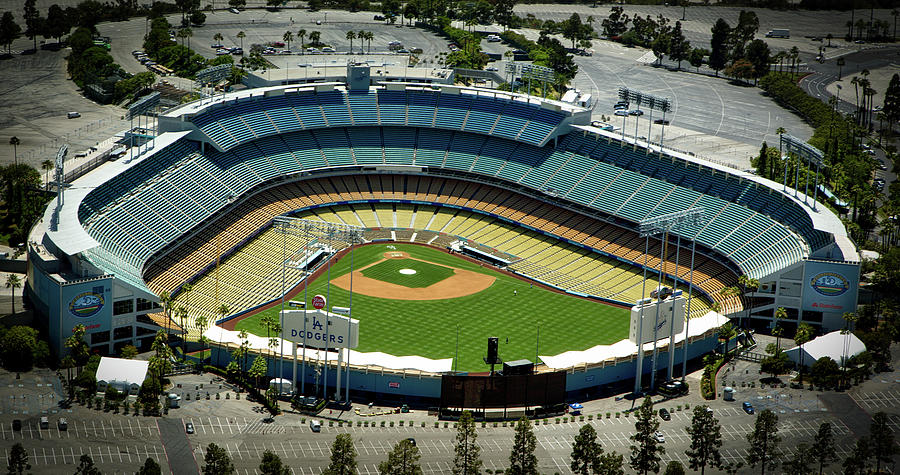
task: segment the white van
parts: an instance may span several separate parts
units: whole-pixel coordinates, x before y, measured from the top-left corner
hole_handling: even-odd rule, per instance
[[[40,429],[48,429],[49,427],[49,420],[47,416],[42,416],[40,419]]]
[[[317,420],[311,420],[310,423],[310,427],[313,432],[320,432],[321,430],[321,421]]]
[[[68,119],[72,119],[81,117],[81,114],[78,112],[76,112],[72,111],[74,112],[69,112],[67,113],[67,117]]]

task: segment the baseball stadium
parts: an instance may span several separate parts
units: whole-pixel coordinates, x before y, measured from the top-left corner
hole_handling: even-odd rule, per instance
[[[591,110],[572,103],[483,88],[404,82],[379,82],[349,71],[366,65],[348,65],[348,81],[263,87],[217,95],[159,112],[154,132],[144,132],[126,157],[106,163],[69,182],[30,235],[27,297],[44,317],[56,352],[77,323],[86,325],[89,345],[100,354],[114,353],[127,344],[146,347],[161,327],[198,349],[201,338],[211,349],[210,363],[224,366],[243,338],[253,350],[288,363],[269,365],[269,376],[293,379],[315,380],[324,361],[325,388],[339,380],[338,366],[346,366],[344,389],[361,396],[439,399],[442,376],[486,372],[485,343],[496,336],[502,361],[530,360],[536,372],[565,372],[565,391],[587,393],[650,372],[700,357],[717,347],[717,328],[729,319],[743,327],[768,328],[777,307],[787,308],[789,325],[807,321],[826,330],[841,326],[843,312],[855,304],[859,274],[858,253],[837,215],[811,197],[754,175],[591,126]],[[356,347],[322,347],[283,340],[270,333],[286,308],[312,308],[314,295],[328,299],[322,313],[347,315],[359,324]],[[674,289],[684,307],[685,325],[669,325],[640,350],[632,330],[636,307],[655,301],[660,308]],[[646,223],[689,211],[697,219],[648,232]],[[733,292],[742,277],[760,282],[751,292]]]

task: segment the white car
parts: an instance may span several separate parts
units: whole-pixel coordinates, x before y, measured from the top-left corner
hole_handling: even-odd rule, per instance
[[[312,47],[308,47],[306,51],[312,54],[319,53],[319,50],[316,48]]]
[[[654,435],[655,440],[659,443],[664,443],[665,441],[664,435],[661,432],[657,431]]]
[[[322,48],[322,52],[330,53],[334,53],[335,51],[336,50],[332,47],[328,46]]]
[[[236,8],[230,8],[229,10],[230,12],[235,14],[239,14],[241,12]]]

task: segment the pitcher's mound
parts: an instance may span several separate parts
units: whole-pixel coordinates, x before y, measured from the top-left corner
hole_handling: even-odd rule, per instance
[[[407,275],[413,275],[417,273],[416,270],[412,269],[400,269],[399,272],[400,274]]]

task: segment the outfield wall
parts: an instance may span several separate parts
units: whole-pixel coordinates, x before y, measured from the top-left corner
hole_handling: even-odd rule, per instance
[[[360,402],[378,401],[391,403],[400,402],[428,405],[438,405],[441,393],[441,375],[412,370],[402,371],[377,368],[368,370],[351,366],[350,385],[351,399]],[[636,368],[636,354],[628,358],[580,369],[576,367],[567,370],[566,381],[566,400],[579,401],[609,393],[608,389],[633,381]],[[689,361],[700,358],[714,349],[719,343],[715,331],[710,331],[705,337],[693,339],[688,348]],[[270,378],[279,377],[291,380],[293,376],[292,363],[289,356],[285,358],[282,371],[277,362],[278,356],[269,359],[269,369],[267,374]],[[232,360],[229,349],[213,345],[210,363],[223,368]],[[657,361],[657,370],[661,376],[658,381],[665,379],[669,353],[660,346]],[[315,364],[306,364],[306,388],[308,393],[312,392],[315,385]],[[652,366],[652,352],[647,352],[643,361],[645,383],[649,381],[648,377]],[[675,351],[675,376],[681,376],[682,347],[678,346]],[[329,393],[334,392],[335,372],[334,363],[330,360],[328,370]],[[303,368],[298,361],[297,372],[298,388]],[[247,360],[248,369],[255,356],[251,355]],[[346,379],[346,373],[342,369],[342,376]],[[342,383],[342,393],[345,387]]]

